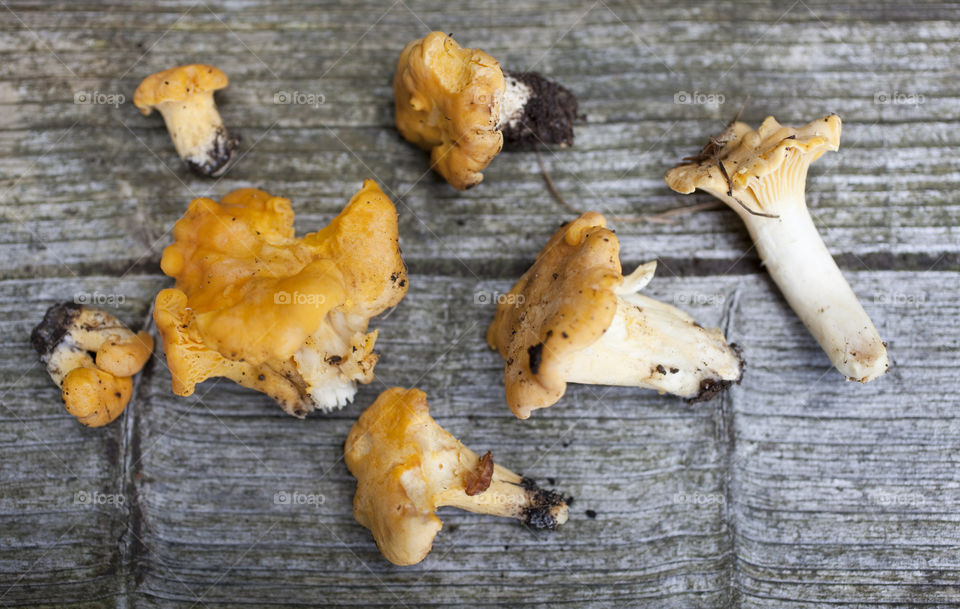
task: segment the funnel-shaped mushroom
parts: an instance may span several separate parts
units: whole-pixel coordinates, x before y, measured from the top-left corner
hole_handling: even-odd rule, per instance
[[[326,228],[296,239],[290,201],[256,189],[240,189],[229,194],[219,203],[207,198],[196,198],[174,228],[175,242],[164,251],[161,263],[164,272],[177,280],[175,288],[159,292],[153,316],[162,336],[175,394],[190,396],[196,384],[212,376],[223,376],[271,396],[290,414],[303,418],[310,410],[339,408],[353,399],[357,382],[370,383],[378,356],[372,351],[378,332],[366,333],[370,318],[397,304],[407,292],[406,272],[399,249],[397,215],[394,205],[373,181],[369,179],[341,213]]]
[[[31,341],[55,384],[61,388],[66,410],[83,424],[92,427],[103,426],[115,420],[125,408],[132,394],[132,376],[140,371],[152,353],[154,344],[151,336],[143,331],[135,334],[114,316],[103,311],[68,302],[55,305],[48,310],[43,320],[32,332]]]
[[[135,105],[144,115],[148,115],[156,108],[162,115],[179,156],[190,169],[197,173],[208,176],[217,176],[225,170],[238,144],[237,139],[229,136],[214,101],[214,91],[224,88],[228,85],[227,75],[213,65],[193,64],[173,68],[147,76],[136,89],[133,100]]]
[[[589,212],[560,228],[536,258],[536,262],[498,303],[496,316],[488,331],[487,340],[506,360],[505,379],[507,401],[515,416],[526,420],[534,410],[551,406],[563,396],[568,382],[645,387],[699,401],[710,399],[742,376],[742,361],[736,348],[727,344],[720,329],[704,329],[687,314],[677,308],[636,293],[653,278],[656,262],[643,264],[627,277],[621,275],[618,239],[599,212]]]
[[[687,194],[698,188],[712,194],[735,210],[747,226],[763,263],[789,303],[827,354],[834,366],[850,380],[867,382],[885,373],[889,366],[886,348],[872,322],[826,248],[813,222],[805,201],[805,184],[809,165],[825,152],[838,150],[842,124],[838,116],[830,115],[799,128],[783,127],[772,117],[768,117],[755,132],[742,122],[732,123],[723,135],[712,139],[701,153],[667,172],[665,181],[675,191]]]
[[[394,81],[397,128],[405,138],[431,153],[431,166],[454,187],[463,190],[482,182],[482,171],[505,146],[516,150],[532,149],[542,144],[569,145],[573,143],[573,123],[576,117],[577,101],[570,91],[536,73],[504,73],[495,59],[480,50],[460,47],[453,39],[442,32],[435,31],[423,38],[409,43],[401,53]]]
[[[345,444],[345,462],[358,481],[354,502],[354,515],[358,522],[371,531],[381,552],[393,564],[408,565],[422,561],[431,550],[434,537],[443,525],[434,512],[441,506],[452,506],[473,512],[515,518],[532,527],[551,529],[567,521],[568,509],[564,497],[558,493],[541,489],[533,482],[493,462],[491,452],[479,457],[438,424],[430,415],[425,393],[419,390],[394,387],[383,392],[352,427]]]

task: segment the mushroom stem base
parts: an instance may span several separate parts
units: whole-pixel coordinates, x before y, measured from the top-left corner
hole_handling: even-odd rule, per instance
[[[506,89],[501,105],[501,115],[497,126],[504,136],[504,149],[518,151],[533,150],[546,145],[565,147],[572,145],[574,139],[573,124],[576,119],[578,103],[575,97],[568,89],[533,72],[505,73]]]
[[[518,519],[535,528],[543,528],[552,529],[565,523],[568,517],[568,507],[563,496],[553,491],[542,489],[532,481],[498,465],[494,465],[494,473],[490,485],[484,492],[470,496],[458,488],[443,495],[437,504],[455,507],[472,512]]]

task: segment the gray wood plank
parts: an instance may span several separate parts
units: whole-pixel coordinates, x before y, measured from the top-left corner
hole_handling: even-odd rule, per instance
[[[458,6],[427,0],[340,2],[156,0],[152,3],[19,0],[0,11],[0,374],[0,605],[45,607],[384,606],[762,607],[959,605],[960,433],[957,404],[960,183],[957,3],[843,2],[588,2],[557,6],[542,0],[515,0]],[[662,173],[719,129],[749,93],[744,119],[756,123],[769,113],[793,123],[835,111],[845,119],[841,152],[824,156],[811,170],[807,198],[824,238],[889,344],[895,368],[867,387],[844,383],[764,274],[737,217],[720,209],[680,218],[673,225],[616,222],[625,266],[659,257],[661,266],[647,293],[687,309],[705,324],[720,324],[746,351],[745,381],[719,401],[693,408],[671,398],[626,388],[572,387],[562,403],[521,423],[503,405],[502,363],[482,340],[493,309],[475,303],[475,293],[505,292],[568,213],[547,193],[535,153],[503,153],[488,167],[483,185],[459,194],[426,170],[426,159],[393,130],[390,82],[399,48],[434,26],[493,54],[509,69],[541,69],[579,94],[582,114],[575,148],[541,153],[554,181],[571,204],[615,215],[650,214],[709,199],[675,195],[663,185]],[[188,200],[254,185],[293,199],[300,233],[325,225],[367,177],[375,177],[399,206],[403,250],[411,272],[409,296],[380,326],[378,378],[344,411],[293,421],[261,395],[210,380],[191,399],[172,396],[161,351],[147,368],[124,419],[103,430],[81,429],[64,410],[27,340],[49,303],[83,294],[124,296],[116,313],[133,325],[143,324],[154,292],[169,284],[156,265]],[[575,496],[570,523],[552,535],[450,509],[429,559],[412,569],[389,566],[351,515],[352,479],[342,463],[342,443],[355,417],[387,385],[415,385],[427,390],[436,419],[471,446]],[[219,182],[194,178],[181,167],[159,118],[141,116],[128,101],[143,75],[189,59],[215,62],[232,80],[217,99],[228,126],[243,138],[243,159]],[[273,104],[278,90],[323,94],[318,107]],[[322,495],[322,506],[287,507],[273,503],[276,492]],[[125,95],[117,107],[73,103],[78,91]],[[722,105],[676,104],[680,92],[724,95]],[[123,505],[77,501],[79,494],[123,498]]]
[[[858,290],[887,341],[895,365],[889,375],[867,386],[840,383],[813,341],[794,331],[795,321],[766,293],[742,292],[734,316],[734,329],[752,346],[751,370],[733,396],[732,502],[739,586],[746,597],[825,603],[950,603],[956,600],[960,578],[958,511],[960,504],[960,426],[952,387],[939,381],[956,375],[958,338],[955,328],[957,275],[933,272],[922,276],[886,273],[858,277]],[[776,388],[786,386],[801,388],[790,393]],[[931,309],[943,314],[931,318]]]
[[[164,282],[158,278],[87,276],[78,278],[64,277],[49,281],[7,280],[0,282],[0,339],[4,354],[0,361],[0,481],[0,602],[11,605],[39,602],[61,607],[72,601],[116,598],[123,590],[125,538],[128,534],[130,497],[124,478],[123,456],[126,451],[125,419],[101,429],[84,428],[65,411],[60,396],[29,343],[29,333],[51,304],[64,300],[108,300],[117,306],[102,305],[132,326],[142,326],[153,292]]]
[[[377,380],[358,394],[357,403],[338,413],[297,421],[285,417],[269,401],[212,381],[198,387],[198,399],[179,399],[168,393],[169,375],[156,367],[143,407],[145,453],[140,466],[147,476],[139,491],[152,559],[169,567],[178,577],[159,573],[147,583],[146,592],[162,597],[184,595],[179,579],[203,581],[221,568],[210,564],[212,554],[238,563],[223,585],[255,584],[247,592],[266,603],[280,579],[262,563],[285,563],[288,601],[309,602],[318,592],[331,602],[349,602],[358,587],[380,590],[379,597],[364,597],[363,603],[391,605],[403,599],[412,605],[445,602],[610,602],[649,597],[661,602],[715,604],[726,596],[728,533],[721,519],[723,471],[718,466],[720,449],[711,411],[689,408],[680,401],[630,390],[583,387],[573,388],[565,405],[521,424],[502,404],[502,360],[483,343],[492,308],[474,304],[473,294],[479,290],[505,290],[509,283],[422,277],[413,280],[405,304],[380,323],[383,356]],[[357,414],[387,385],[417,385],[429,393],[434,417],[469,445],[495,451],[498,461],[542,481],[550,479],[575,498],[571,527],[550,534],[532,533],[512,523],[445,509],[446,526],[427,561],[412,570],[385,566],[368,533],[351,519],[353,480],[342,463],[342,441]],[[276,492],[323,495],[324,505],[307,509],[273,505]],[[464,574],[493,556],[500,556],[486,567],[497,583],[465,581]],[[701,307],[705,324],[719,322],[723,300]],[[247,555],[251,523],[271,533]],[[691,293],[704,288],[705,279],[689,279]],[[464,304],[446,307],[446,315],[436,316],[443,302]],[[718,499],[702,505],[695,502],[699,496]],[[434,340],[423,341],[426,326]]]

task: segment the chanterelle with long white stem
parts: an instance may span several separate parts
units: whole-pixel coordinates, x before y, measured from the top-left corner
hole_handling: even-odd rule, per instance
[[[764,264],[791,306],[827,354],[834,366],[850,380],[868,382],[885,373],[890,368],[886,348],[872,322],[826,248],[812,220],[805,201],[805,183],[809,165],[825,152],[838,150],[841,131],[841,119],[834,114],[797,128],[785,127],[769,116],[755,132],[743,122],[733,122],[719,137],[712,137],[701,153],[668,171],[665,177],[667,184],[675,191],[687,194],[698,188],[713,195],[734,209],[746,224]]]

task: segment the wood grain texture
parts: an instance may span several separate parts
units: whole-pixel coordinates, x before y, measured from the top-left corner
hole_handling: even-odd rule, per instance
[[[957,91],[960,7],[957,3],[667,1],[550,3],[545,0],[513,0],[458,6],[437,0],[351,3],[259,0],[126,2],[8,1],[0,4],[0,480],[0,605],[42,607],[422,606],[725,607],[960,606],[960,423],[955,383],[960,362],[960,234],[960,95]],[[693,408],[667,396],[623,388],[572,386],[562,402],[522,423],[503,404],[502,362],[483,340],[494,309],[479,296],[505,292],[568,213],[549,196],[534,153],[503,153],[488,167],[484,184],[460,194],[427,171],[427,157],[404,142],[392,126],[391,77],[402,45],[435,27],[496,56],[507,69],[540,69],[578,94],[582,115],[574,148],[540,153],[559,189],[573,205],[614,215],[650,214],[710,199],[669,192],[662,173],[719,129],[749,94],[744,119],[756,124],[768,114],[795,124],[835,111],[845,120],[841,150],[817,161],[808,180],[808,201],[823,236],[891,349],[891,373],[867,386],[845,383],[764,274],[739,219],[722,208],[681,218],[673,225],[615,222],[625,266],[656,258],[662,263],[647,293],[688,310],[704,325],[720,325],[744,349],[748,367],[743,383],[719,400]],[[295,421],[265,398],[224,381],[206,381],[192,398],[175,397],[160,349],[141,377],[123,419],[99,431],[82,428],[67,414],[29,344],[29,332],[49,305],[62,299],[99,298],[133,327],[145,324],[154,293],[170,283],[157,266],[173,223],[195,195],[219,197],[237,187],[258,186],[292,199],[300,233],[326,224],[367,177],[374,177],[397,204],[411,290],[400,306],[380,320],[378,377],[343,411]],[[408,569],[390,566],[350,513],[354,482],[342,462],[342,444],[353,421],[382,389],[397,384],[425,389],[435,418],[476,451],[494,450],[497,461],[575,496],[569,524],[548,535],[495,519],[444,508],[444,526],[427,561]],[[199,179],[182,169],[160,119],[140,116],[129,101],[141,77],[188,60],[215,62],[232,81],[216,98],[228,127],[242,137],[242,159],[219,181]],[[273,103],[281,92],[323,96],[316,106]],[[118,105],[75,103],[77,94],[124,95]],[[723,104],[677,103],[682,94],[723,97]],[[312,497],[310,504],[288,505],[277,497]]]

